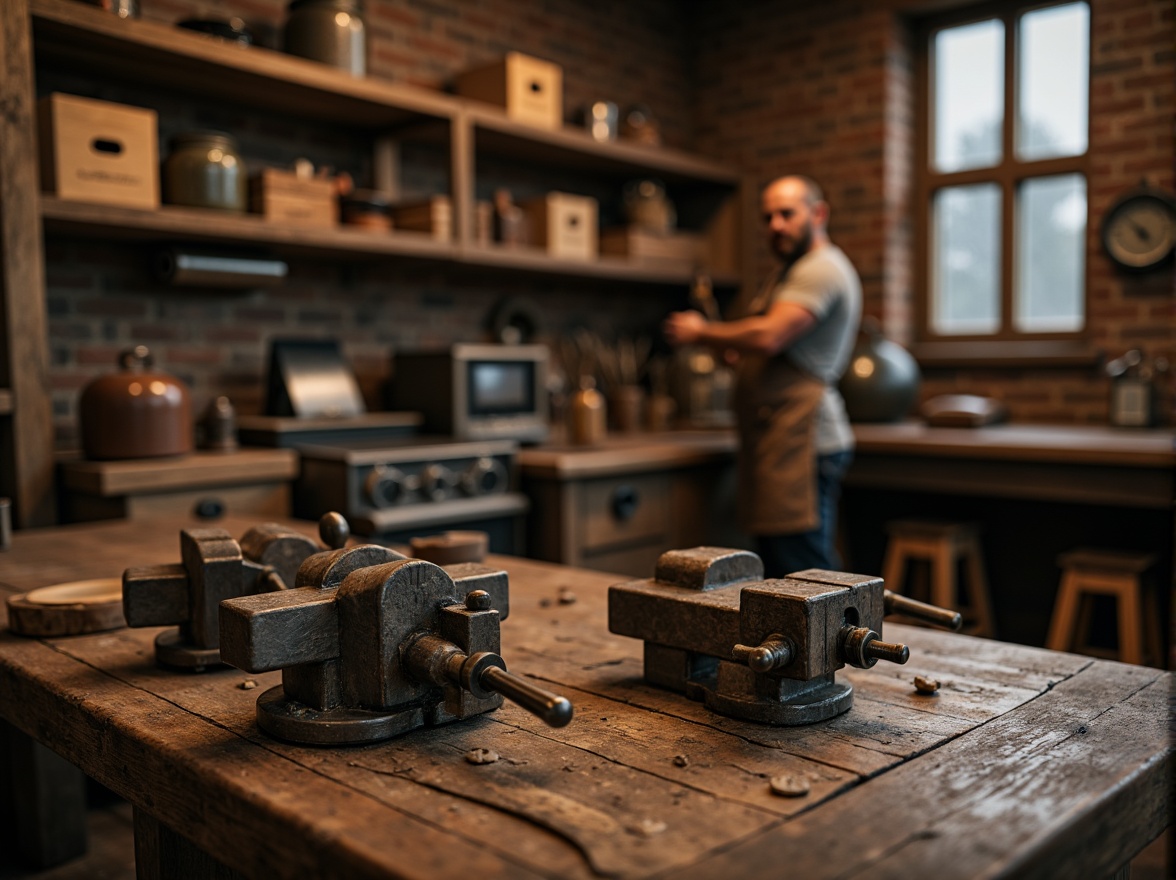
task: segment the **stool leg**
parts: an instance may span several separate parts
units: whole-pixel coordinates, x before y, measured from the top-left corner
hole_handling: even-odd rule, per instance
[[[974,538],[968,538],[966,550],[966,565],[968,574],[970,593],[970,604],[978,621],[978,634],[990,637],[994,636],[996,631],[985,569],[978,541]]]
[[[1078,607],[1078,586],[1076,576],[1067,570],[1062,577],[1057,600],[1046,641],[1046,647],[1052,650],[1063,651],[1070,651]]]
[[[893,592],[900,593],[904,592],[904,584],[902,578],[905,565],[905,552],[892,541],[885,558],[883,575],[885,587]]]
[[[1142,622],[1138,583],[1133,577],[1125,580],[1117,587],[1120,660],[1124,662],[1139,665],[1143,664],[1142,633]]]
[[[931,604],[954,609],[959,605],[959,596],[957,586],[956,561],[951,544],[945,542],[936,547],[932,563],[930,598]]]

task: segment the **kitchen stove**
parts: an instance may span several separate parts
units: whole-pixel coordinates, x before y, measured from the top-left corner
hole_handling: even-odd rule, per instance
[[[300,445],[301,473],[294,487],[294,513],[301,518],[316,519],[329,509],[343,512],[355,533],[386,543],[407,543],[410,539],[455,528],[488,532],[491,552],[522,555],[523,518],[529,506],[526,496],[517,491],[516,441],[508,440],[465,441],[446,437],[414,436],[398,438],[368,439]]]

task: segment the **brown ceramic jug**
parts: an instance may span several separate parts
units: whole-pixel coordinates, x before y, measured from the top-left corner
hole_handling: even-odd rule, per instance
[[[126,459],[180,455],[191,453],[193,446],[193,429],[189,395],[185,386],[172,376],[151,370],[152,358],[146,346],[141,345],[121,353],[118,360],[123,370],[94,379],[84,388],[79,401],[79,417],[82,445],[86,457],[92,459]]]

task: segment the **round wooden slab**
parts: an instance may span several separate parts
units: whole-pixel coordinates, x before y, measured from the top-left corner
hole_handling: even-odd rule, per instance
[[[84,634],[126,627],[123,611],[121,578],[105,578],[66,583],[40,588],[27,593],[8,597],[7,605],[10,630],[16,634],[38,637]]]
[[[449,531],[441,534],[411,538],[411,556],[440,565],[483,561],[487,553],[489,537],[487,533],[482,531]]]

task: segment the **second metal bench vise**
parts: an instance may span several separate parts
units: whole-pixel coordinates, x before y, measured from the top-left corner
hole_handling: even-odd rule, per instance
[[[161,665],[198,672],[220,663],[218,605],[224,599],[249,594],[285,589],[294,582],[299,566],[308,557],[323,549],[312,538],[279,524],[267,523],[250,528],[238,542],[222,528],[194,528],[180,530],[180,563],[133,567],[123,571],[123,612],[129,627],[179,625],[159,634],[155,641],[156,659]],[[339,514],[328,514],[319,522],[320,537],[329,548],[345,545],[350,528]]]
[[[282,684],[265,691],[257,701],[257,721],[262,730],[276,738],[305,744],[340,745],[374,742],[425,726],[460,720],[498,708],[506,695],[553,727],[569,723],[573,708],[568,701],[507,672],[500,652],[500,620],[508,614],[508,582],[506,572],[472,562],[443,568],[372,544],[312,556],[300,567],[293,590],[230,599],[220,605],[221,655],[226,662],[253,673],[282,669]]]
[[[881,578],[815,569],[794,573],[785,578],[764,580],[761,558],[751,552],[710,547],[665,552],[658,561],[654,578],[613,585],[609,591],[609,628],[613,633],[644,639],[644,675],[646,682],[681,692],[721,714],[762,723],[785,726],[815,723],[846,711],[853,705],[853,685],[835,680],[835,671],[846,665],[870,669],[879,659],[904,664],[910,655],[906,646],[881,641],[883,615],[892,609],[957,629],[960,615],[886,592]]]

